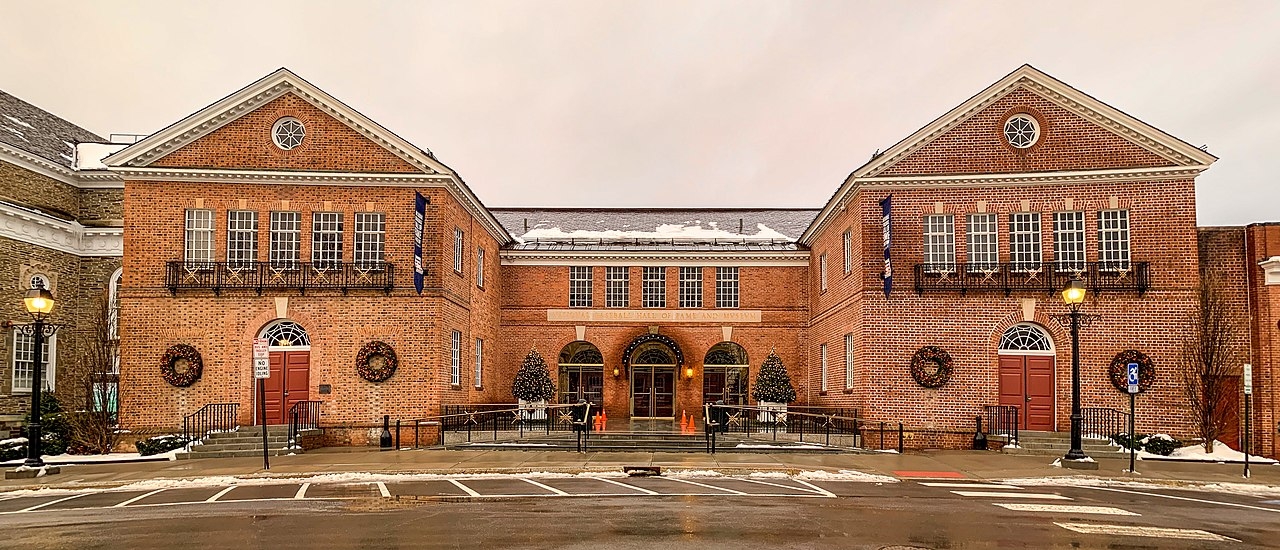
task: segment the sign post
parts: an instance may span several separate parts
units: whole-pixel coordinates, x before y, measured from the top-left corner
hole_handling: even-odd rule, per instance
[[[1252,371],[1251,364],[1245,364],[1243,374],[1244,398],[1244,444],[1242,445],[1244,454],[1244,470],[1243,475],[1246,479],[1250,477],[1249,464],[1250,438],[1250,400],[1252,392]]]
[[[1136,396],[1139,390],[1139,364],[1132,362],[1127,364],[1127,388],[1129,396],[1130,406],[1130,414],[1128,432],[1128,437],[1130,445],[1130,465],[1129,472],[1131,475],[1136,473],[1136,451],[1134,443],[1135,436]]]
[[[270,378],[269,343],[265,338],[256,338],[253,345],[254,377],[257,383],[259,410],[259,417],[262,429],[264,469],[269,469],[268,438],[268,429],[265,416],[266,412],[265,401],[265,379]]]

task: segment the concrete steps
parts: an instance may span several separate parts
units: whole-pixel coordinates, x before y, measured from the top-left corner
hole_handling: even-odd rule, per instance
[[[262,456],[263,442],[261,426],[238,428],[234,431],[209,434],[202,442],[191,446],[187,452],[176,453],[176,459],[246,457]],[[299,446],[289,447],[289,426],[269,426],[267,430],[267,447],[269,456],[278,456],[292,454],[300,454],[305,451]],[[302,432],[303,436],[319,433],[316,429]]]
[[[707,443],[704,434],[688,435],[666,432],[605,432],[592,434],[582,442],[585,449],[594,452],[669,452],[706,453]],[[571,434],[528,437],[520,439],[485,441],[481,436],[470,442],[453,443],[445,446],[452,449],[488,449],[492,450],[573,451],[577,449],[577,438]],[[851,452],[846,449],[825,446],[811,442],[759,440],[721,435],[717,437],[717,452],[785,453],[790,452],[819,453],[832,453]]]
[[[1070,432],[1039,432],[1027,431],[1019,433],[1018,444],[1020,448],[1004,447],[1001,452],[1019,455],[1055,456],[1065,455],[1070,449]],[[1128,455],[1121,447],[1112,446],[1108,439],[1082,439],[1082,450],[1091,457],[1123,457]],[[1006,436],[989,436],[989,440],[1005,442]]]

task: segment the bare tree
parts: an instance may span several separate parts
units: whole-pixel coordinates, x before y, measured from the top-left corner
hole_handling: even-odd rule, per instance
[[[1192,414],[1193,425],[1207,453],[1212,453],[1214,443],[1225,434],[1236,412],[1229,406],[1235,402],[1235,393],[1238,389],[1234,378],[1240,355],[1239,341],[1241,328],[1233,316],[1233,309],[1222,277],[1213,271],[1204,270],[1197,288],[1198,305],[1188,316],[1189,330],[1183,338],[1181,353],[1182,368],[1178,371],[1182,390]]]
[[[119,343],[115,308],[105,295],[98,298],[92,322],[77,334],[80,340],[79,353],[74,363],[59,373],[59,397],[65,410],[69,433],[69,447],[84,452],[103,454],[109,453],[120,439],[117,423],[118,351]]]

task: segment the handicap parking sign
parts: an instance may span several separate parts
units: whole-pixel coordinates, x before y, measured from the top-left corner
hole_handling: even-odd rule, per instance
[[[1139,367],[1137,363],[1130,362],[1127,366],[1128,393],[1135,394],[1139,392]]]

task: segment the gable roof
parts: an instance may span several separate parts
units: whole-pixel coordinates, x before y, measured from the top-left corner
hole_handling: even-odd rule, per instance
[[[0,143],[26,152],[69,169],[74,169],[75,144],[87,142],[106,142],[107,140],[81,127],[5,92],[0,90]]]
[[[182,178],[211,178],[221,176],[259,181],[314,181],[314,175],[303,172],[265,174],[261,171],[232,171],[148,168],[153,162],[193,141],[218,129],[278,97],[287,93],[296,95],[417,168],[428,178],[404,178],[405,174],[395,174],[396,178],[388,178],[385,183],[392,184],[446,187],[465,208],[480,221],[499,243],[507,243],[512,239],[454,170],[437,160],[432,153],[419,148],[285,68],[281,68],[208,106],[103,159],[108,168],[121,173],[138,175],[147,172],[183,172]],[[335,181],[372,181],[363,174],[335,174]]]
[[[800,242],[807,245],[835,211],[852,195],[859,181],[876,177],[898,162],[979,112],[992,103],[1019,88],[1026,88],[1077,115],[1139,146],[1167,159],[1181,169],[1199,171],[1216,161],[1217,157],[1074,88],[1028,64],[1024,64],[998,81],[869,160],[850,174],[800,238]],[[975,179],[985,175],[973,175]]]
[[[515,250],[673,251],[684,250],[710,251],[797,250],[796,240],[817,213],[817,209],[771,209],[725,208],[697,209],[673,208],[606,209],[588,208],[494,208],[493,213],[518,241],[508,248]]]

